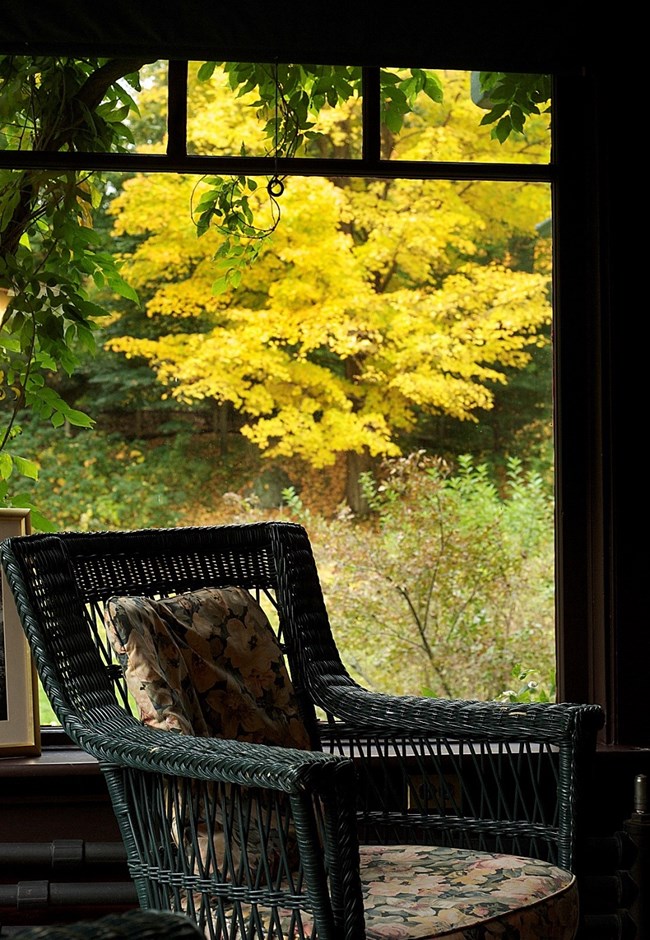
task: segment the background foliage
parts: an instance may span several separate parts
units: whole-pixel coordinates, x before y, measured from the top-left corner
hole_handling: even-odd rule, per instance
[[[304,495],[288,486],[278,506],[264,506],[252,485],[261,466],[250,446],[223,456],[211,435],[174,434],[155,442],[82,431],[62,442],[57,433],[28,430],[29,446],[45,460],[40,480],[32,484],[34,501],[46,507],[55,529],[94,529],[253,521],[265,518],[284,518],[304,523],[311,537],[332,625],[347,666],[360,681],[377,689],[451,697],[496,698],[508,689],[515,697],[553,695],[554,663],[553,499],[539,473],[524,471],[520,459],[509,460],[506,482],[498,485],[487,467],[461,455],[455,468],[421,452],[386,462],[377,478],[368,476],[364,481],[373,514],[363,521],[332,499],[327,510],[310,499],[309,480],[303,480]],[[533,672],[526,682],[518,678],[525,672]]]
[[[548,186],[463,181],[291,179],[280,199],[248,177],[195,179],[27,170],[0,172],[0,381],[0,501],[33,507],[35,528],[121,528],[254,518],[270,513],[308,521],[336,630],[351,669],[372,686],[439,695],[538,697],[553,695],[552,456],[550,441],[550,251],[539,227],[550,211]],[[197,63],[190,82],[189,142],[192,152],[353,156],[359,151],[359,69]],[[138,61],[0,58],[0,132],[7,150],[117,151],[165,149],[165,65]],[[548,158],[548,85],[541,76],[483,75],[484,111],[478,111],[461,74],[381,69],[382,155],[390,159],[543,161]],[[284,504],[261,506],[249,476],[264,475],[241,437],[246,436],[270,465],[299,467],[299,485],[286,488]],[[323,512],[311,507],[309,469],[341,465],[348,484]],[[146,417],[156,414],[155,438],[145,436]]]

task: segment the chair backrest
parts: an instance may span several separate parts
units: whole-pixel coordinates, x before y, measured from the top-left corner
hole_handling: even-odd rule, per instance
[[[128,532],[75,532],[17,537],[4,541],[0,553],[44,687],[62,724],[75,741],[79,721],[86,725],[117,706],[133,712],[121,669],[104,631],[104,604],[113,595],[169,596],[203,587],[241,587],[254,594],[264,608],[277,632],[291,674],[300,708],[314,745],[318,746],[316,714],[305,678],[317,659],[325,658],[331,668],[345,675],[331,633],[310,543],[304,528],[296,524],[271,522],[242,525],[136,530]]]

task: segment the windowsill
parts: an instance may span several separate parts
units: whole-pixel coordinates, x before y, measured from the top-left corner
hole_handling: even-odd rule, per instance
[[[620,744],[614,745],[610,745],[603,743],[598,743],[596,750],[598,754],[650,754],[650,746],[646,746],[624,745]]]
[[[100,773],[98,761],[71,742],[66,733],[59,727],[43,726],[40,733],[41,747],[40,754],[26,755],[0,756],[0,778],[23,776],[35,777],[40,776],[95,775]]]
[[[73,775],[96,775],[100,773],[98,760],[73,745],[44,747],[40,755],[30,756],[0,757],[0,778],[22,776],[28,777],[45,776],[49,777]]]

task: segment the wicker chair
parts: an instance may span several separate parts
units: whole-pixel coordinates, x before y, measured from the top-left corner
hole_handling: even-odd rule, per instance
[[[45,690],[69,738],[99,760],[118,820],[141,907],[185,912],[212,938],[345,938],[349,940],[423,940],[427,938],[574,937],[577,927],[575,872],[580,857],[582,791],[603,714],[598,706],[566,704],[509,705],[376,694],[359,687],[346,672],[333,639],[308,536],[299,524],[273,522],[244,525],[15,537],[1,543],[0,556]],[[168,598],[207,588],[222,589],[243,588],[264,607],[277,632],[309,742],[308,748],[172,733],[143,721],[106,632],[106,605],[111,597]]]
[[[114,914],[109,914],[99,918],[77,921],[67,924],[34,926],[23,928],[11,934],[13,940],[195,940],[202,937],[202,933],[197,924],[186,915],[170,911],[140,910],[136,909]]]

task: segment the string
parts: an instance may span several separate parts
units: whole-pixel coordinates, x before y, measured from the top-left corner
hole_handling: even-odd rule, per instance
[[[278,158],[279,142],[278,138],[279,118],[279,93],[278,62],[277,57],[274,62],[274,173],[267,185],[267,191],[273,200],[283,194],[284,190],[284,182],[279,178],[278,169]]]

